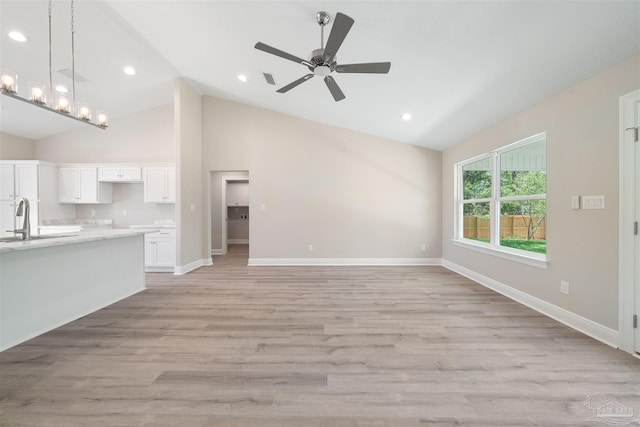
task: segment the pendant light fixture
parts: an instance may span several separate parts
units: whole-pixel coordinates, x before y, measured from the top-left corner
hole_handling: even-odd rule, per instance
[[[72,86],[69,100],[66,94],[58,93],[54,100],[54,89],[52,73],[52,27],[51,23],[52,11],[52,0],[48,1],[48,23],[49,37],[48,42],[49,58],[49,85],[48,98],[45,84],[38,83],[31,83],[29,89],[29,98],[23,97],[18,93],[17,74],[7,70],[3,71],[0,80],[0,92],[4,95],[30,104],[61,115],[105,130],[108,126],[107,113],[98,110],[95,115],[95,121],[92,121],[92,112],[87,104],[76,104],[75,75],[75,39],[74,16],[74,0],[71,0],[71,72]]]

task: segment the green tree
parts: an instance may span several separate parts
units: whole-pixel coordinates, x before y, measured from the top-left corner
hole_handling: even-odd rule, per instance
[[[490,198],[492,189],[491,179],[491,175],[490,171],[476,170],[465,170],[463,173],[463,194],[465,200],[475,199]],[[477,217],[488,218],[489,214],[489,203],[466,203],[464,206],[464,215],[479,216]]]
[[[501,197],[518,196],[525,196],[546,194],[546,171],[501,171]],[[519,215],[527,229],[527,239],[532,240],[546,218],[546,200],[522,200],[524,201],[505,202],[501,203],[501,215]]]

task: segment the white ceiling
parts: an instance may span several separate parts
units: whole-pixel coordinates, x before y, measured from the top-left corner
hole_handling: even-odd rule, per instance
[[[429,148],[444,149],[612,65],[640,52],[640,1],[286,1],[259,1],[75,0],[76,71],[90,81],[77,84],[77,99],[108,111],[111,118],[173,102],[173,78],[178,75],[188,78],[202,93]],[[305,66],[253,49],[258,40],[304,59],[320,45],[320,30],[314,19],[318,10],[347,13],[356,21],[337,55],[338,63],[392,62],[388,75],[333,74],[347,98],[336,103],[320,78],[315,78],[282,95],[275,90],[309,73]],[[25,97],[29,80],[48,82],[47,53],[47,1],[0,1],[0,21],[2,29],[0,67],[19,73],[19,90]],[[1,131],[35,139],[73,129],[84,125],[2,96]],[[55,71],[70,67],[69,0],[55,0],[53,6],[54,26],[54,81],[70,82]],[[21,45],[6,37],[11,29],[21,29],[31,40]],[[127,63],[137,68],[136,77],[126,76],[121,70]],[[277,87],[265,83],[262,72],[273,73]],[[408,123],[400,118],[406,111],[414,117]],[[236,79],[241,72],[249,78],[245,84]]]

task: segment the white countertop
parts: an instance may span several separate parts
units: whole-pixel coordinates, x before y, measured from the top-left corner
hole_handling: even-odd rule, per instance
[[[132,229],[155,229],[153,230],[162,229],[174,229],[176,228],[175,224],[173,225],[152,224],[154,225],[130,225],[129,228]]]
[[[147,229],[107,229],[81,232],[76,235],[60,235],[60,237],[51,237],[43,239],[9,242],[0,242],[0,254],[9,252],[42,248],[86,242],[113,239],[145,234],[150,232],[157,231],[158,227],[154,227]]]

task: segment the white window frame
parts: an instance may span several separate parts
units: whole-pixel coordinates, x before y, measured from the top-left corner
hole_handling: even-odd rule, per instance
[[[506,152],[541,141],[546,141],[546,131],[527,138],[458,163],[454,167],[455,203],[454,236],[453,243],[459,246],[540,268],[547,269],[549,261],[547,254],[541,254],[500,245],[500,203],[505,202],[529,200],[547,200],[546,194],[504,197],[500,195],[500,155]],[[492,192],[490,198],[472,199],[464,199],[463,178],[463,167],[470,164],[485,159],[490,159]],[[489,203],[490,215],[490,237],[487,243],[463,237],[464,229],[464,205],[469,203]]]

